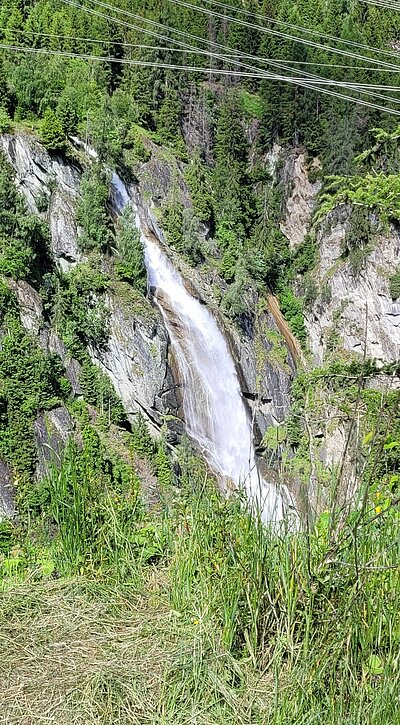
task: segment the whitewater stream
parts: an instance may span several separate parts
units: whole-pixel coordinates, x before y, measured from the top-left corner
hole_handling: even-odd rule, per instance
[[[244,488],[251,504],[259,507],[264,521],[281,521],[284,517],[284,505],[282,497],[274,486],[261,478],[257,469],[251,421],[242,396],[234,363],[224,336],[211,312],[188,292],[180,275],[159,245],[142,228],[139,216],[136,211],[136,222],[144,247],[149,286],[154,290],[154,298],[162,314],[171,342],[178,366],[182,389],[183,407],[187,434],[195,441],[212,469],[218,474],[226,488]],[[134,205],[122,180],[114,173],[112,181],[119,213],[128,204]]]

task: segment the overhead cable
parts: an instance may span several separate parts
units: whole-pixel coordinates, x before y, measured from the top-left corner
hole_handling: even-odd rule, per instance
[[[191,51],[187,48],[173,48],[169,46],[152,45],[137,43],[132,43],[110,39],[91,38],[83,36],[70,35],[59,33],[47,33],[25,29],[13,29],[13,33],[17,33],[23,36],[27,34],[31,36],[48,39],[71,40],[75,42],[81,42],[100,45],[109,45],[121,47],[148,50],[169,51],[178,53],[199,54],[208,56],[210,52],[197,48]],[[376,68],[369,66],[360,66],[341,64],[321,63],[318,61],[311,61],[280,59],[272,59],[259,57],[259,61],[268,64],[275,61],[277,62],[282,61],[287,65],[299,65],[314,66],[350,70],[367,71],[369,70],[376,71]],[[242,57],[242,52],[226,46],[226,52],[231,57],[236,59]],[[400,66],[398,70],[386,69],[379,69],[379,73],[400,73]],[[8,28],[0,28],[0,32],[2,31],[6,32]]]
[[[254,29],[264,34],[275,36],[290,40],[294,42],[321,49],[325,51],[344,55],[386,67],[393,68],[399,68],[399,65],[395,65],[379,59],[375,59],[370,57],[354,53],[330,46],[326,46],[303,38],[301,38],[269,28],[254,24],[229,15],[224,15],[192,3],[186,2],[183,0],[167,0],[173,4],[197,11],[206,15],[218,18],[225,21],[230,21],[242,26]],[[99,5],[107,5],[99,0],[91,0]]]
[[[67,4],[83,10],[88,13],[110,20],[124,27],[130,28],[190,49],[196,50],[197,46],[190,45],[186,42],[182,42],[170,37],[137,25],[122,20],[79,3],[74,0],[62,0]],[[220,48],[225,51],[227,47],[192,34],[182,32],[177,29],[151,20],[97,0],[90,0],[95,4],[111,8],[125,15],[135,18],[152,26],[166,30],[181,36],[188,37],[209,46]],[[226,54],[216,53],[209,51],[209,56],[256,72],[261,72],[258,67],[229,58]],[[399,101],[391,96],[383,95],[370,90],[362,89],[361,93],[366,96],[376,98],[396,105]],[[296,81],[288,78],[287,82],[312,89],[331,96],[333,92],[308,83]],[[296,70],[304,77],[304,81],[311,79],[314,83],[319,83],[321,77],[304,71]],[[365,105],[365,101],[361,101],[358,97],[341,94],[341,98]],[[285,70],[293,69],[275,61],[266,61],[273,66]],[[242,57],[262,62],[266,60],[246,53],[242,53]],[[347,83],[336,82],[341,89],[356,90],[351,88]]]
[[[201,0],[207,4],[223,8],[245,16],[257,19],[265,23],[272,23],[279,26],[289,28],[309,35],[313,35],[340,43],[344,45],[355,47],[366,50],[370,52],[378,53],[392,57],[399,57],[396,52],[382,49],[335,36],[323,32],[319,30],[312,29],[291,23],[287,21],[263,15],[239,8],[229,4],[220,2],[216,0]]]

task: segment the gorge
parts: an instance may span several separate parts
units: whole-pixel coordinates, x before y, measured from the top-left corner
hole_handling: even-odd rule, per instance
[[[1,0],[0,17],[0,723],[16,725],[393,725],[400,720],[400,134],[396,74],[400,69],[400,14],[396,0],[205,0]]]
[[[279,521],[284,517],[284,487],[279,490],[262,479],[257,468],[250,417],[241,394],[237,373],[226,342],[212,314],[186,290],[183,280],[161,249],[140,227],[140,217],[136,212],[136,220],[144,247],[149,286],[162,313],[171,340],[179,371],[179,383],[182,393],[185,425],[187,433],[196,443],[213,470],[221,474],[223,487],[228,490],[233,487],[244,488],[250,502],[266,522]],[[115,172],[112,178],[112,184],[116,190],[120,213],[127,204],[132,203],[125,186]]]

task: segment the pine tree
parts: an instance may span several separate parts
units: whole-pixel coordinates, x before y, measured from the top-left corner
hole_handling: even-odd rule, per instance
[[[163,212],[163,225],[167,235],[167,239],[170,245],[177,251],[183,253],[184,251],[183,224],[183,215],[184,209],[183,204],[179,201],[177,191],[173,189],[171,199],[164,205]]]
[[[127,206],[124,211],[119,223],[119,227],[117,233],[117,256],[115,265],[115,269],[119,278],[132,284],[136,289],[144,294],[147,288],[147,274],[144,259],[144,250],[139,231],[136,227],[134,214],[132,208]]]
[[[9,91],[6,76],[2,59],[0,57],[0,107],[6,111],[8,111],[10,106]]]
[[[141,456],[146,458],[151,461],[153,460],[154,452],[154,443],[150,435],[144,418],[142,414],[138,413],[136,417],[135,424],[132,431],[132,442],[134,450]]]
[[[167,451],[166,444],[162,438],[158,443],[156,455],[155,456],[155,460],[157,475],[160,485],[164,488],[170,487],[173,482],[173,473],[171,463]]]
[[[185,178],[189,188],[191,195],[194,211],[199,221],[210,226],[212,225],[213,220],[212,199],[209,175],[197,152],[191,160],[185,172]]]
[[[79,119],[78,113],[72,97],[65,94],[60,97],[57,107],[57,116],[59,119],[64,133],[66,136],[76,133]]]
[[[66,143],[65,135],[62,124],[60,120],[51,108],[47,108],[44,114],[43,120],[41,124],[40,133],[41,140],[44,146],[50,151],[63,151],[65,148],[65,141]]]
[[[109,187],[106,174],[99,163],[90,167],[85,173],[81,182],[81,199],[77,211],[76,218],[78,223],[82,229],[82,233],[79,239],[80,247],[85,251],[95,250],[100,251],[108,248],[112,240],[111,225],[111,221],[107,206],[109,194]]]
[[[157,128],[158,134],[162,143],[172,146],[181,153],[185,151],[185,148],[181,132],[181,120],[183,108],[182,103],[177,91],[173,88],[167,88],[166,93],[157,117]]]

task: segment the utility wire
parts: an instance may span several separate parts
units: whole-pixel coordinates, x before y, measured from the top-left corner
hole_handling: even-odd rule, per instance
[[[199,54],[209,56],[209,51],[205,51],[201,49],[191,50],[180,48],[172,48],[168,46],[151,45],[131,43],[109,40],[105,40],[74,36],[25,30],[17,30],[16,32],[22,35],[26,33],[35,36],[55,39],[79,41],[102,45],[115,45],[130,48],[143,49],[147,50],[166,51],[188,54]],[[395,91],[400,91],[400,86],[389,86],[382,84],[368,84],[347,82],[346,87],[353,89],[365,89],[384,90],[389,89]],[[318,79],[318,83],[330,85],[338,85],[342,86],[342,82],[323,78],[312,74],[308,74],[311,80]],[[236,59],[241,57],[241,53],[233,49],[230,58]],[[353,68],[353,66],[338,66],[342,68]],[[116,58],[112,57],[109,62],[114,62]],[[218,74],[219,69],[211,69]],[[259,74],[264,74],[263,70],[259,69]],[[286,61],[284,62],[297,63],[298,61]],[[0,32],[6,30],[6,28],[0,28]],[[46,50],[46,48],[37,48],[37,51],[41,49]],[[270,59],[264,59],[267,64]],[[209,68],[206,68],[207,72],[211,72]],[[19,48],[24,48],[27,46],[19,46]],[[301,70],[293,68],[294,71]],[[79,58],[79,53],[75,55]],[[312,63],[313,66],[318,63]],[[332,67],[329,63],[327,66]],[[90,56],[95,58],[98,56]],[[15,45],[14,49],[18,48]],[[393,98],[394,101],[398,100]],[[12,46],[7,47],[12,48]]]
[[[162,35],[158,32],[152,31],[101,12],[85,5],[81,5],[73,0],[62,0],[67,4],[81,9],[91,14],[108,19],[124,27],[132,28],[151,35],[193,50],[197,50],[197,46],[190,45],[179,41],[169,36]],[[138,19],[155,27],[162,28],[184,37],[189,37],[206,45],[219,48],[226,51],[226,46],[208,41],[198,36],[180,31],[175,28],[167,26],[118,8],[114,5],[110,5],[99,0],[91,0],[98,5],[109,7],[125,15]],[[366,101],[359,99],[355,96],[341,95],[336,94],[332,91],[324,90],[317,86],[310,85],[306,82],[310,77],[315,83],[319,83],[320,77],[298,70],[302,75],[308,77],[300,80],[305,82],[296,81],[290,78],[285,80],[290,83],[312,89],[328,95],[334,95],[343,99],[358,103],[360,105],[366,105]],[[258,67],[233,60],[225,55],[209,52],[210,56],[232,64],[238,65],[252,71],[261,72]],[[362,94],[367,96],[381,99],[387,102],[397,104],[398,101],[392,97],[365,90],[361,90]],[[268,61],[273,66],[292,71],[293,69],[283,65],[274,61]],[[242,53],[242,57],[254,59],[259,62],[266,61],[264,59],[244,53]],[[357,90],[352,88],[345,83],[336,82],[341,89],[345,88],[351,91]],[[387,107],[383,107],[378,104],[374,106],[382,110],[388,110]]]
[[[236,76],[241,76],[260,79],[266,79],[298,83],[302,82],[309,83],[304,79],[288,78],[284,76],[276,74],[271,74],[265,71],[252,72],[204,67],[184,65],[154,61],[135,60],[110,56],[101,56],[84,53],[77,53],[66,51],[56,50],[45,48],[36,48],[29,46],[18,46],[4,43],[0,43],[0,48],[17,52],[26,52],[36,54],[48,55],[89,60],[138,66],[162,68],[167,69],[181,70],[191,72],[201,72],[208,75],[211,73]],[[363,88],[363,85],[356,85],[356,91],[359,87]],[[328,84],[332,81],[326,80],[325,83]],[[400,86],[394,90],[400,90]]]
[[[370,5],[382,8],[383,9],[388,9],[400,11],[400,3],[390,2],[386,0],[384,1],[386,2],[382,2],[378,0],[359,0],[359,2],[363,2]]]
[[[36,48],[29,46],[17,46],[0,42],[0,49],[9,50],[16,52],[38,54],[64,57],[74,59],[78,59],[137,66],[161,68],[166,69],[181,70],[191,72],[201,72],[210,76],[210,73],[235,76],[242,76],[254,78],[265,78],[273,80],[286,80],[286,77],[272,75],[262,71],[252,73],[245,71],[182,65],[152,61],[137,60],[107,56],[94,55],[85,53],[77,53],[46,48]]]
[[[221,46],[220,44],[212,43],[198,36],[180,31],[175,28],[172,28],[163,24],[157,23],[141,16],[124,10],[114,5],[111,5],[100,0],[92,0],[93,3],[102,7],[110,8],[124,15],[138,19],[142,22],[146,22],[154,27],[161,27],[181,36],[192,38],[204,44],[222,48],[226,53],[226,46]],[[360,91],[364,95],[397,105],[398,101],[392,97],[380,94],[370,90],[369,91],[364,89]],[[267,64],[284,70],[292,72],[292,68],[275,61],[269,60]],[[314,80],[318,84],[321,77],[304,71],[298,70],[297,72],[303,76]],[[110,18],[110,16],[90,9],[85,5],[84,8],[89,12],[100,15],[102,17],[106,17],[109,19],[115,19],[115,15]],[[265,64],[266,60],[257,56],[253,56],[248,54],[243,54],[242,57],[250,58],[257,61]],[[335,82],[338,83],[338,87],[345,88],[351,91],[356,90],[347,83],[343,82]],[[245,65],[242,66],[253,70],[260,70],[253,66]],[[384,62],[384,65],[392,67],[398,70],[400,66],[393,66]],[[72,0],[63,0],[69,4],[72,4]],[[226,62],[226,57],[218,56]],[[169,38],[170,42],[177,42],[173,39]],[[347,99],[353,99],[353,96],[347,97]],[[212,57],[218,57],[215,53]],[[144,29],[140,27],[141,33]],[[384,91],[388,88],[385,86]],[[79,7],[76,3],[75,7]],[[313,88],[311,85],[307,87]],[[138,30],[137,26],[134,27]],[[188,48],[187,44],[184,45]],[[192,48],[194,46],[188,46]]]
[[[290,23],[286,21],[255,13],[215,0],[202,0],[202,2],[229,10],[239,14],[258,19],[265,23],[272,23],[276,25],[292,29],[303,33],[338,42],[344,45],[355,47],[366,50],[370,52],[376,52],[391,57],[400,58],[396,52],[386,50],[349,40],[345,39],[301,26]]]
[[[242,26],[254,29],[264,34],[280,37],[289,40],[326,51],[344,55],[386,67],[398,69],[400,65],[395,65],[379,59],[375,59],[362,55],[354,53],[330,46],[325,46],[321,44],[278,31],[271,28],[266,28],[234,17],[229,15],[224,15],[200,6],[181,0],[167,0],[173,4],[203,13],[209,16],[215,17],[225,21],[230,21]],[[100,5],[107,5],[99,0],[91,0]]]
[[[64,34],[46,33],[24,29],[13,29],[13,33],[17,33],[23,36],[27,34],[35,37],[52,39],[67,40],[102,45],[110,45],[127,48],[132,48],[148,50],[158,50],[189,54],[209,55],[209,51],[205,51],[201,49],[191,50],[179,48],[173,48],[169,46],[151,45],[103,39],[74,36]],[[295,65],[302,65],[363,71],[368,70],[376,71],[377,68],[371,67],[340,64],[321,63],[317,61],[310,61],[279,59],[260,58],[260,62],[267,64],[271,62],[283,60],[285,64]],[[231,57],[235,59],[242,57],[240,51],[226,47],[226,52]],[[400,73],[400,66],[398,70],[386,69],[379,69],[379,73],[389,72],[392,73]],[[0,28],[0,31],[6,32],[8,28]]]
[[[76,58],[100,62],[115,63],[127,65],[162,68],[167,69],[182,70],[192,72],[201,72],[208,75],[212,73],[239,77],[243,76],[287,82],[297,85],[303,85],[303,79],[286,78],[275,74],[259,73],[252,73],[213,68],[208,68],[196,66],[181,66],[174,64],[159,63],[148,61],[124,59],[107,56],[98,56],[87,54],[80,54],[63,51],[52,50],[43,48],[34,48],[25,46],[16,46],[3,43],[0,43],[0,48],[17,52],[66,57],[72,59]],[[305,85],[304,87],[308,87],[321,93],[351,101],[368,107],[387,112],[391,114],[400,116],[400,110],[390,109],[376,104],[372,104],[359,98],[344,95],[336,92]]]

